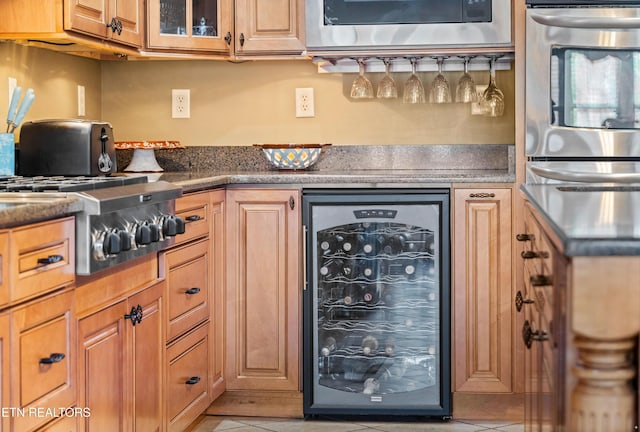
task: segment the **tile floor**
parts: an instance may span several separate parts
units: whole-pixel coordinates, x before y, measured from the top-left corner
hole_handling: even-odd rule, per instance
[[[363,421],[353,422],[318,420],[286,419],[247,417],[205,416],[191,432],[211,432],[215,431],[236,432],[360,432],[476,432],[483,431],[524,432],[524,425],[517,423],[489,421],[475,421],[461,420],[446,422],[371,422]]]

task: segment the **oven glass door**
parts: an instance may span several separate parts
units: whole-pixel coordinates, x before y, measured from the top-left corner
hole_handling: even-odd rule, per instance
[[[622,49],[600,49],[573,47],[556,47],[551,50],[551,68],[550,109],[553,114],[551,124],[575,128],[618,129],[640,129],[640,50]]]
[[[491,0],[482,0],[471,2],[459,0],[324,0],[324,25],[365,25],[398,24],[449,23],[480,22],[491,22]]]

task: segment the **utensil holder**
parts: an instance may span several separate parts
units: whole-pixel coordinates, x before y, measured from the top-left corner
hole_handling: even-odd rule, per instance
[[[15,150],[14,133],[0,133],[0,176],[11,176],[15,175]]]

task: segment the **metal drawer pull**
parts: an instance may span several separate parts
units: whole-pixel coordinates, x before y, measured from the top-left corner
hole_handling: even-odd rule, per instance
[[[61,255],[49,255],[48,257],[44,258],[38,258],[37,263],[41,265],[47,265],[59,262],[63,260],[65,258]]]
[[[190,295],[197,294],[202,290],[198,287],[194,287],[186,290],[185,293]]]
[[[517,234],[516,237],[517,240],[523,242],[532,240],[533,236],[530,234]]]
[[[225,42],[229,45],[230,45],[232,40],[232,36],[230,32],[227,32],[227,33],[224,37]]]
[[[490,193],[483,192],[479,193],[470,193],[469,196],[471,198],[493,198],[495,197],[495,193]]]
[[[61,353],[51,353],[49,357],[43,358],[42,357],[39,361],[40,364],[50,364],[57,363],[61,361],[65,358],[65,354]]]
[[[530,349],[533,341],[544,341],[548,340],[548,336],[546,332],[542,331],[534,331],[531,326],[528,320],[526,320],[523,326],[522,331],[522,337],[526,347]]]
[[[534,275],[530,277],[530,282],[532,286],[547,286],[552,284],[551,278],[545,275]]]
[[[132,308],[129,314],[124,314],[124,319],[130,319],[134,327],[137,324],[141,323],[141,322],[143,318],[143,310],[141,306],[142,305],[137,305],[137,307],[132,307]]]
[[[549,257],[549,253],[545,251],[541,251],[537,252],[533,251],[522,251],[520,256],[524,259],[541,258],[547,258]]]
[[[192,376],[194,377],[190,377],[185,383],[185,384],[192,385],[197,384],[201,379],[201,378],[197,376]]]
[[[201,217],[200,215],[190,215],[185,218],[186,221],[191,222],[198,221],[202,218]]]
[[[524,304],[533,304],[535,300],[529,299],[525,299],[523,296],[521,291],[518,291],[515,298],[515,305],[518,312],[520,312],[521,311]]]

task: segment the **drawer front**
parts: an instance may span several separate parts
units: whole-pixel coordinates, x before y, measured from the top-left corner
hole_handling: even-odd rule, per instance
[[[176,214],[185,220],[185,233],[176,236],[176,244],[181,244],[193,239],[209,235],[210,229],[210,220],[209,216],[210,210],[210,196],[208,192],[200,193],[186,195],[176,200]]]
[[[9,282],[9,236],[8,232],[2,232],[0,235],[0,306],[8,303],[10,299]]]
[[[11,244],[10,248],[12,283],[11,301],[25,299],[74,282],[75,278],[75,244],[74,217],[41,223],[14,230],[11,233]]]
[[[178,340],[168,348],[167,357],[168,365],[167,372],[168,376],[166,392],[167,396],[167,411],[169,424],[168,431],[181,431],[206,409],[209,404],[208,384],[209,380],[208,369],[210,360],[209,341],[209,323],[206,323]]]
[[[172,250],[166,254],[167,280],[167,297],[168,301],[167,326],[167,340],[171,340],[189,330],[199,323],[208,319],[210,311],[209,298],[210,264],[209,241],[205,240],[180,248]]]
[[[19,407],[27,409],[36,408],[65,408],[76,405],[77,399],[77,389],[75,383],[75,350],[76,336],[73,292],[69,291],[16,309],[12,314],[14,339],[17,343],[13,351],[13,361],[16,369],[12,377],[13,400]],[[52,419],[50,417],[26,416],[14,418],[14,430],[28,430]]]
[[[78,430],[77,419],[80,416],[85,415],[83,416],[89,415],[89,411],[83,411],[82,408],[75,407],[69,409],[69,411],[74,410],[74,415],[63,417],[58,420],[51,423],[40,429],[40,432],[75,432]]]

